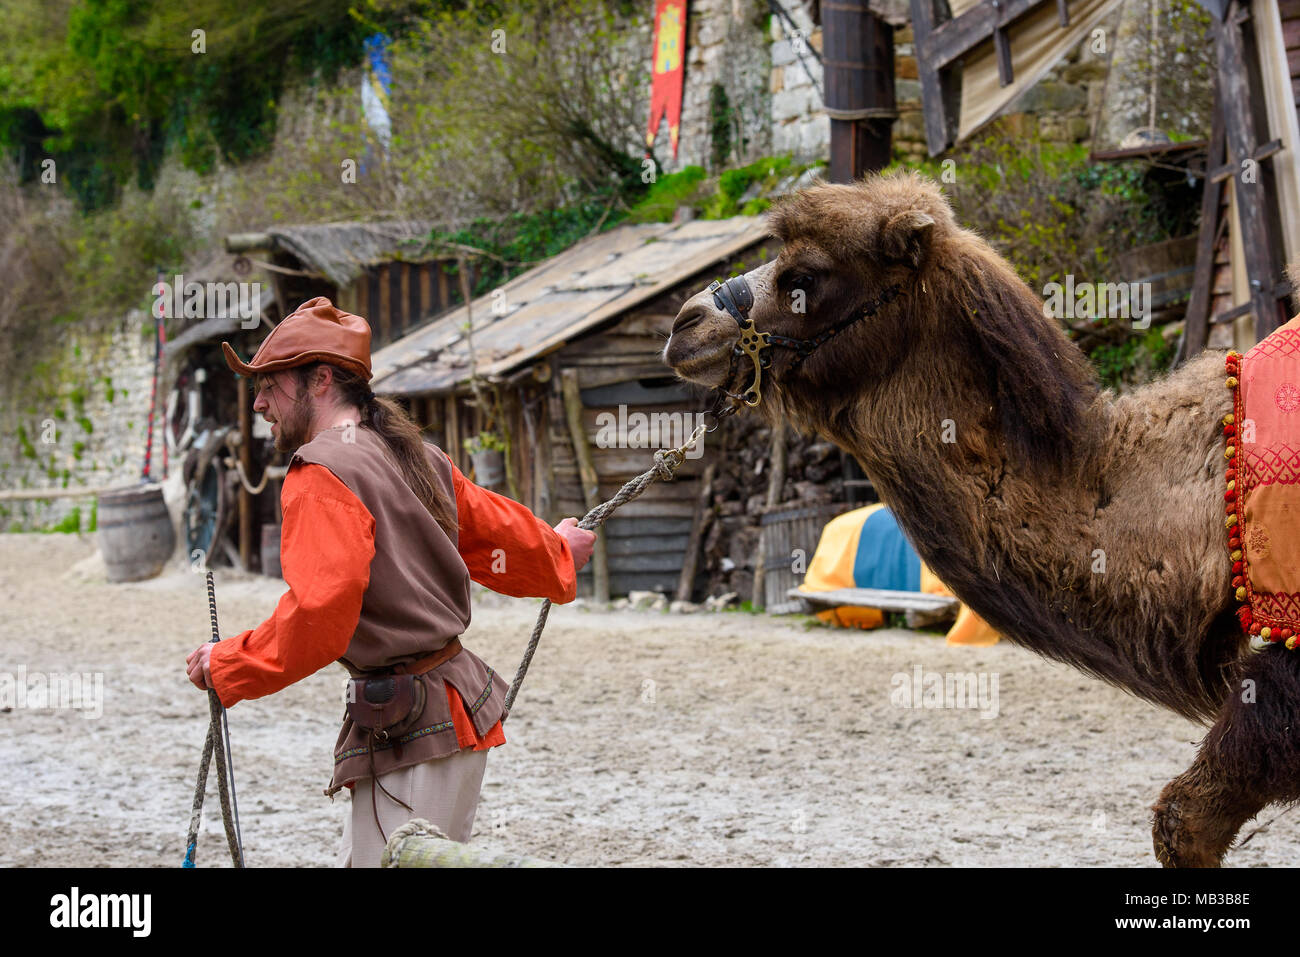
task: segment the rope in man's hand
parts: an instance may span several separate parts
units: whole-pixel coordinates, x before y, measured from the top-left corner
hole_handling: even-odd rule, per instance
[[[701,422],[682,446],[675,449],[661,449],[655,452],[653,467],[625,484],[612,499],[591,509],[578,524],[579,528],[595,531],[620,506],[639,497],[654,481],[672,481],[676,471],[683,464],[687,453],[707,430],[705,424]],[[541,608],[523,658],[506,697],[502,721],[508,717],[519,689],[526,674],[547,619],[552,602],[546,598]]]

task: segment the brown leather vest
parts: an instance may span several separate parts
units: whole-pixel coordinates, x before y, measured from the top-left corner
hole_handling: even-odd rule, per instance
[[[449,537],[406,484],[383,439],[367,428],[327,429],[298,449],[292,461],[324,465],[355,494],[375,519],[375,553],[356,631],[341,662],[354,675],[420,659],[462,634],[470,621],[470,575],[456,548],[458,538]],[[460,694],[479,733],[484,735],[501,716],[507,684],[466,648],[450,660],[419,678],[427,683],[425,711],[413,730],[374,755],[378,775],[455,752],[459,747],[451,721],[444,682],[450,682]],[[327,794],[370,772],[366,738],[346,716],[336,748],[335,774]],[[426,453],[442,491],[455,512],[455,497],[451,465],[442,451],[426,442]]]

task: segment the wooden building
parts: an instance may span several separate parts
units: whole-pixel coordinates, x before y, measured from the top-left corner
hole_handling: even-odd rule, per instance
[[[626,481],[650,467],[654,450],[684,443],[705,404],[703,391],[678,380],[662,359],[662,350],[679,307],[713,280],[747,271],[774,257],[779,249],[761,218],[739,217],[723,220],[622,226],[583,241],[485,296],[374,352],[375,392],[402,397],[435,443],[446,450],[466,474],[475,477],[464,440],[489,431],[506,440],[505,475],[497,489],[527,505],[551,524],[611,498]],[[687,460],[673,483],[655,483],[643,497],[622,507],[605,525],[596,556],[580,577],[580,592],[603,597],[637,590],[676,591],[684,564],[690,566],[686,552],[696,514],[706,439],[696,456]]]
[[[267,273],[281,316],[290,314],[297,305],[317,296],[326,296],[340,308],[367,318],[372,328],[372,349],[377,349],[462,302],[454,258],[438,257],[427,251],[432,223],[416,221],[365,223],[341,223],[271,228],[263,232],[230,235],[226,239],[227,251],[244,257],[248,264]]]

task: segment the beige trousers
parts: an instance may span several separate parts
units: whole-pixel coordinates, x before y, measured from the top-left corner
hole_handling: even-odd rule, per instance
[[[385,834],[390,837],[399,826],[414,818],[422,818],[441,828],[454,841],[467,842],[471,834],[489,750],[467,750],[381,775],[382,787],[414,809],[411,813],[379,790],[374,793],[375,802],[372,810],[373,778],[357,779],[352,794],[350,812],[346,818],[337,864],[341,867],[378,867],[386,841],[376,826],[375,809]]]

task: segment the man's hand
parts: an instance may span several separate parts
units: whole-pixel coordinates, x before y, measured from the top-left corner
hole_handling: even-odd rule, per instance
[[[210,672],[209,664],[212,642],[205,642],[187,656],[187,665],[188,677],[200,691],[213,688]]]
[[[573,556],[575,568],[575,573],[583,568],[590,559],[597,536],[595,532],[579,528],[577,519],[571,517],[563,520],[553,529],[567,541]]]

